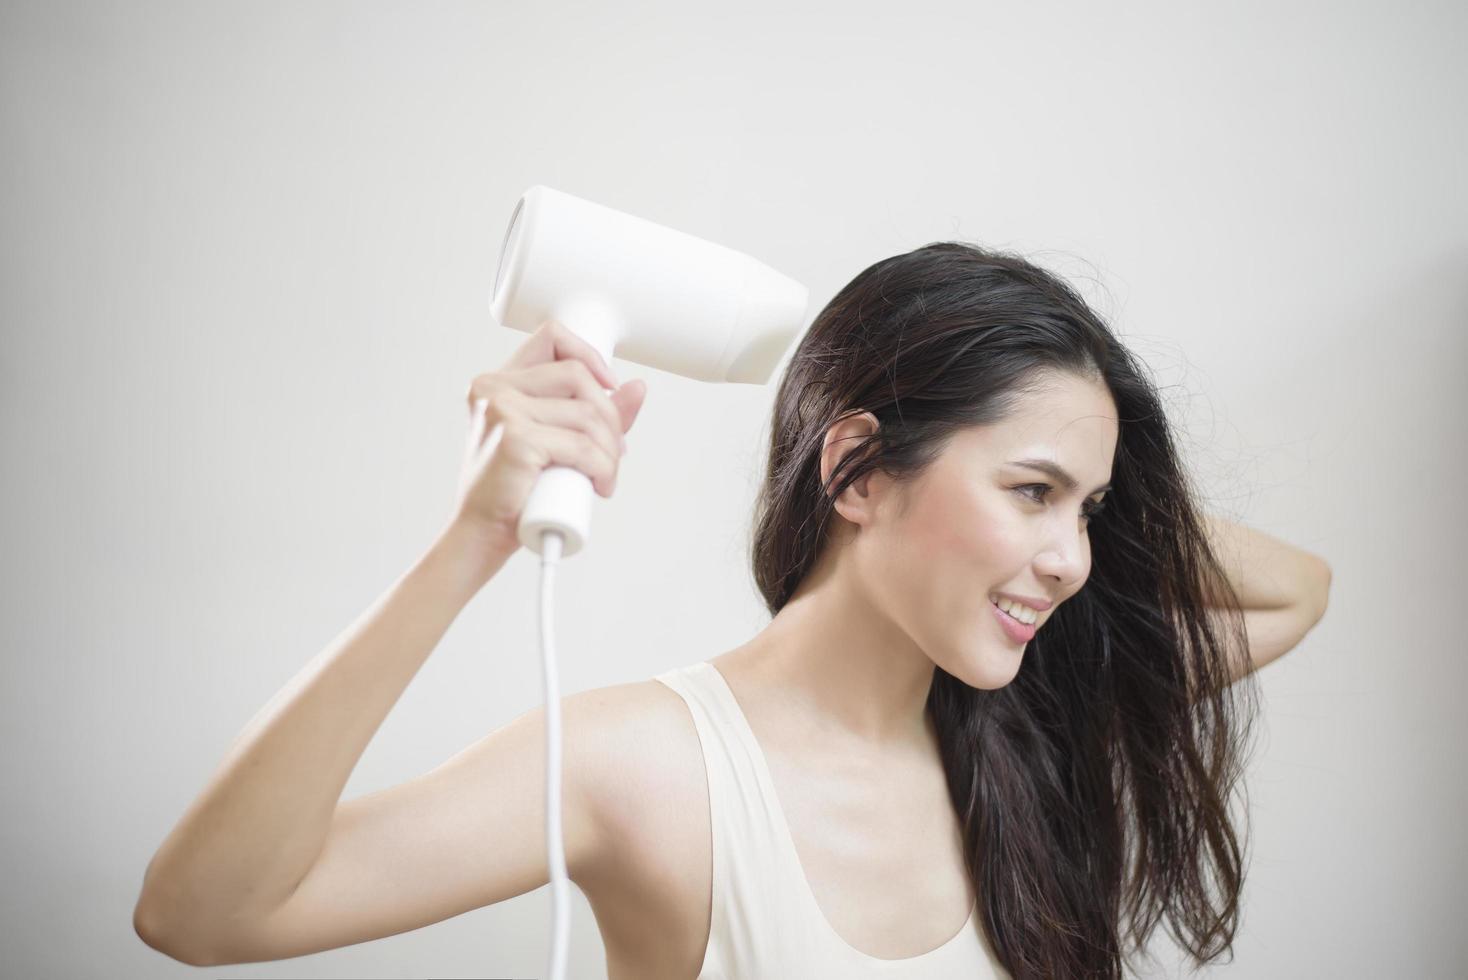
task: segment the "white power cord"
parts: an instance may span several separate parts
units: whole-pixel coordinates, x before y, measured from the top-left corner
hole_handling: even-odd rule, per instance
[[[541,536],[540,624],[546,725],[546,823],[552,906],[552,940],[547,980],[564,980],[569,933],[570,904],[569,883],[563,850],[561,800],[561,727],[559,689],[553,640],[553,594],[554,572],[563,551],[564,539],[561,533],[547,529]]]

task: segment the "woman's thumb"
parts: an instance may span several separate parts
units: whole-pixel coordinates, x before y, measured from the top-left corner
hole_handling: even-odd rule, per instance
[[[609,396],[621,416],[624,433],[632,425],[640,411],[647,391],[647,384],[640,379],[633,379],[620,386]]]

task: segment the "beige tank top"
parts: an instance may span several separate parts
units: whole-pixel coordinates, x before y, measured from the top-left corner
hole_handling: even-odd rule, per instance
[[[702,747],[709,792],[713,863],[710,937],[697,980],[751,980],[755,978],[880,978],[890,980],[977,980],[1009,977],[988,950],[974,909],[959,932],[939,947],[914,957],[882,960],[851,947],[827,921],[806,879],[762,751],[731,689],[713,663],[699,662],[658,674],[655,678],[680,695],[689,707]]]

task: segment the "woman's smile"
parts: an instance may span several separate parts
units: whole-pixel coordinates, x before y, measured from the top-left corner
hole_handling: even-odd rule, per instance
[[[990,605],[1007,636],[1016,643],[1025,644],[1035,636],[1036,626],[1019,621],[1002,610],[991,600]]]

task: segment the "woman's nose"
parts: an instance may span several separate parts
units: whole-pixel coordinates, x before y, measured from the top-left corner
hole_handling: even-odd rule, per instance
[[[1062,540],[1054,542],[1052,547],[1041,553],[1036,560],[1037,571],[1042,575],[1053,578],[1063,586],[1070,586],[1085,575],[1088,569],[1088,560],[1086,546],[1081,534],[1077,533]]]

